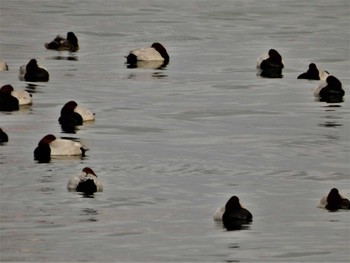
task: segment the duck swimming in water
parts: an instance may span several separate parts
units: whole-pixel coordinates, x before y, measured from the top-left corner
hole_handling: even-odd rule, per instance
[[[135,64],[139,61],[163,61],[163,64],[167,64],[169,62],[170,58],[165,48],[162,44],[158,43],[153,43],[150,47],[146,47],[132,50],[126,58],[128,64]]]
[[[259,75],[263,77],[272,78],[282,78],[282,70],[284,67],[283,61],[282,60],[282,56],[274,49],[270,49],[268,53],[268,56],[262,56],[258,57],[257,64],[257,68],[259,71]]]
[[[301,74],[297,77],[297,79],[301,79],[316,80],[325,80],[329,74],[327,71],[318,69],[315,63],[310,63],[307,71]]]
[[[47,49],[61,51],[66,51],[75,52],[79,50],[78,38],[76,36],[73,32],[69,32],[68,31],[67,36],[65,39],[63,36],[58,35],[55,39],[48,43],[45,43],[45,46]]]
[[[340,194],[338,189],[336,188],[332,188],[328,195],[323,196],[320,201],[318,205],[318,207],[328,209],[326,210],[332,211],[336,211],[340,209],[350,210],[350,203],[349,199],[346,198]]]
[[[34,159],[38,161],[43,163],[50,162],[52,156],[83,156],[87,150],[80,142],[73,141],[73,140],[57,138],[53,134],[48,134],[41,139],[38,144],[34,151]]]
[[[103,191],[103,187],[101,182],[99,181],[97,176],[93,170],[89,167],[86,167],[82,169],[82,173],[80,175],[74,176],[68,181],[67,188],[69,191],[73,191],[82,192],[86,194],[92,194],[96,192],[100,192]]]
[[[30,82],[45,82],[49,81],[49,74],[47,70],[43,68],[39,67],[39,66],[36,59],[31,59],[28,63],[27,65],[22,65],[19,70],[19,79],[22,80]]]
[[[246,209],[242,207],[237,196],[232,196],[227,202],[224,208],[222,207],[221,207],[215,212],[214,216],[214,220],[217,221],[222,221],[224,226],[227,230],[234,230],[241,229],[243,225],[245,225],[251,223],[253,218],[252,214]]]
[[[75,130],[75,126],[81,125],[86,121],[93,121],[95,118],[93,113],[88,109],[79,105],[74,101],[69,101],[62,107],[59,119],[58,120],[61,125],[63,130],[67,132],[71,132]]]
[[[342,102],[345,94],[345,92],[342,88],[342,83],[335,77],[331,75],[327,77],[325,81],[321,82],[314,92],[314,96],[320,100],[320,101],[324,101],[329,103],[333,103]]]

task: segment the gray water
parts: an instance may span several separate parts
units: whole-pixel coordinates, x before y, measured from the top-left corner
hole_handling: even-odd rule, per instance
[[[1,261],[64,262],[79,261],[112,262],[346,262],[350,260],[350,214],[346,211],[331,213],[316,207],[321,197],[335,186],[346,196],[350,198],[349,164],[350,91],[349,62],[349,4],[348,0],[320,1],[289,0],[281,1],[231,0],[215,1],[205,0],[175,1],[171,0],[39,1],[1,0],[0,56],[8,63],[10,71],[0,73],[0,85],[11,84],[18,89],[26,89],[32,92],[34,104],[10,113],[0,112],[0,126],[9,134],[9,143],[0,147],[1,179]],[[33,151],[40,139],[48,133],[79,139],[90,149],[84,158],[55,158],[49,164],[38,164],[33,159]],[[346,92],[343,103],[329,104],[315,100],[312,93],[319,81],[296,80],[297,76],[306,70],[311,61],[340,79]],[[231,195],[238,195],[243,205],[253,213],[253,223],[244,231],[227,231],[213,221],[213,214],[218,207],[224,205]],[[139,68],[127,69],[124,57],[130,49],[146,46],[157,41],[163,43],[170,55],[170,62],[164,70]],[[57,121],[61,107],[71,99],[96,112],[96,121],[81,126],[75,134],[63,133]],[[89,199],[66,190],[67,180],[86,166],[91,167],[103,183],[104,191]],[[267,79],[256,76],[256,58],[273,47],[281,53],[285,64],[282,79]],[[50,82],[33,85],[18,80],[18,68],[34,57],[50,74]],[[43,44],[72,30],[79,38],[80,50],[76,53],[46,51]]]

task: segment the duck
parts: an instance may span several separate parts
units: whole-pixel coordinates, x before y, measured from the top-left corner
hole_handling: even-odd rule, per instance
[[[314,90],[314,96],[320,100],[321,101],[330,102],[328,103],[337,102],[342,102],[345,92],[342,88],[342,84],[339,79],[332,75],[329,75],[326,79],[326,80],[321,82],[318,87]]]
[[[71,191],[82,192],[86,194],[92,194],[96,192],[102,192],[103,190],[103,186],[102,184],[93,170],[89,167],[84,167],[86,168],[83,168],[80,174],[72,177],[69,181],[68,180],[67,187],[68,191]]]
[[[34,159],[40,162],[50,162],[52,156],[84,156],[88,149],[83,146],[80,142],[73,141],[73,140],[57,138],[52,134],[48,134],[41,139],[38,144],[34,151]]]
[[[150,47],[146,47],[132,50],[130,52],[126,57],[127,61],[127,64],[135,64],[139,61],[163,61],[163,64],[167,64],[169,62],[170,58],[165,48],[161,43],[155,42]]]
[[[301,74],[297,77],[297,79],[301,79],[316,80],[325,80],[329,74],[327,71],[318,69],[315,63],[310,63],[307,71]]]
[[[43,44],[47,48],[45,49],[61,51],[66,51],[75,52],[79,50],[78,38],[76,36],[73,32],[68,32],[66,38],[65,38],[62,36],[58,35],[55,39],[48,43]]]
[[[36,59],[31,59],[28,63],[27,65],[22,65],[19,70],[19,79],[31,82],[48,82],[49,80],[49,74],[47,70],[43,68],[39,67],[39,66]]]
[[[15,90],[12,85],[8,85],[1,86],[0,93],[0,111],[14,111],[19,110],[19,106],[26,105],[31,105],[32,103],[32,95],[27,92],[28,91],[22,90]]]
[[[16,97],[12,95],[12,93],[14,90],[14,88],[10,85],[5,85],[1,87],[0,92],[0,111],[15,111],[19,110],[19,101]]]
[[[338,189],[336,188],[332,188],[328,194],[322,197],[318,205],[319,208],[324,208],[330,211],[336,211],[340,209],[350,210],[350,203],[349,199],[345,198],[344,196],[340,194]]]
[[[268,56],[264,55],[258,57],[257,62],[257,68],[259,71],[259,75],[263,77],[272,78],[279,78],[283,77],[282,72],[283,67],[284,69],[284,63],[283,65],[282,57],[278,52],[278,51],[274,49],[270,49],[268,52]]]
[[[4,60],[0,59],[0,71],[8,71],[9,69],[8,65]]]
[[[227,202],[225,206],[226,207],[219,207],[216,211],[214,215],[214,220],[217,221],[222,221],[224,226],[227,230],[234,230],[241,229],[243,224],[244,225],[251,223],[253,218],[251,212],[246,209],[240,204],[240,199],[236,196],[232,196]]]
[[[6,131],[5,133],[1,127],[0,129],[0,145],[2,145],[4,143],[8,142],[8,134],[7,136]]]
[[[83,124],[83,122],[90,121],[94,121],[95,119],[94,113],[90,110],[77,104],[75,101],[69,101],[62,107],[59,119],[58,120],[64,130],[74,130],[74,127]]]

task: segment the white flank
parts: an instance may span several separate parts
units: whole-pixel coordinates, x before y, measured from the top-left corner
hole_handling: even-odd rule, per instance
[[[260,68],[260,66],[263,60],[265,60],[270,57],[269,56],[267,53],[265,53],[263,54],[257,58],[256,66],[259,70]]]
[[[222,217],[225,211],[225,207],[219,207],[214,214],[214,220],[217,221],[221,221],[222,219]]]
[[[318,208],[322,208],[325,209],[327,204],[328,204],[327,200],[328,194],[325,194],[321,199],[318,204],[317,206]],[[340,197],[344,199],[346,198],[346,197],[340,194]]]
[[[82,107],[78,105],[74,110],[74,111],[82,116],[84,122],[85,121],[93,121],[95,119],[94,115],[89,109]]]
[[[19,102],[19,105],[27,105],[32,104],[32,98],[28,92],[24,90],[15,90],[11,92],[11,95],[17,98]]]
[[[24,77],[26,73],[26,65],[22,65],[21,67],[20,65],[19,72],[19,76],[18,76],[21,81],[24,81]]]
[[[8,66],[5,61],[1,60],[0,61],[0,71],[7,71],[8,70]]]
[[[319,208],[325,208],[327,204],[327,195],[326,195],[322,197],[317,206]]]
[[[50,143],[51,153],[52,156],[62,155],[66,156],[73,155],[81,155],[82,153],[81,147],[83,147],[81,143],[66,139],[57,139]]]
[[[325,80],[321,82],[317,88],[316,86],[316,89],[314,91],[314,95],[315,97],[319,97],[319,94],[322,89],[328,85],[327,80],[326,82]]]
[[[84,172],[81,173],[81,174],[77,176],[73,176],[68,182],[67,187],[67,189],[71,191],[75,191],[77,187],[80,182],[83,182],[89,179],[92,179],[94,182],[96,186],[98,192],[104,191],[103,190],[103,186],[101,182],[99,181],[97,177],[91,174],[87,174]]]
[[[324,80],[326,80],[329,75],[326,71],[322,70],[319,69],[319,76],[321,81]]]
[[[142,61],[164,61],[164,59],[160,54],[160,53],[153,48],[151,47],[144,47],[146,48],[136,49],[130,52],[136,56],[137,56],[137,60]]]

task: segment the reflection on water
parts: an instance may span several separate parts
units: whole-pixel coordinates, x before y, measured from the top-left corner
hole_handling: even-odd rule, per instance
[[[27,83],[25,89],[28,93],[32,94],[37,93],[41,93],[42,91],[36,88],[40,87],[44,87],[45,86],[31,83]]]
[[[96,209],[90,208],[84,208],[83,210],[82,208],[82,213],[80,215],[84,216],[85,218],[79,221],[84,222],[96,222],[99,220],[95,217],[99,214]],[[92,198],[91,196],[90,198]]]
[[[282,70],[283,69],[275,67],[277,68],[270,68],[262,70],[260,69],[258,70],[257,75],[262,77],[265,78],[283,78]]]
[[[132,73],[128,74],[128,79],[131,79],[139,81],[145,81],[153,79],[163,79],[169,76],[163,72],[154,72],[150,73],[148,72],[146,73],[142,72],[138,72],[136,73]]]
[[[42,187],[38,190],[41,192],[45,194],[52,194],[55,190],[55,188],[49,187]]]
[[[126,63],[127,67],[127,68],[132,69],[138,68],[149,69],[156,69],[161,70],[165,69],[168,64],[168,62],[160,61],[137,61],[136,63],[132,64]]]
[[[334,104],[329,104],[331,105],[323,106],[327,109],[324,111],[334,111],[336,110],[332,108],[338,108],[342,107],[342,105]]]
[[[61,124],[61,128],[63,133],[72,134],[77,134],[75,133],[79,130],[79,126],[82,126],[80,125],[76,125],[78,126],[67,124]]]
[[[98,213],[96,209],[89,208],[85,208],[81,211],[83,211],[83,215],[97,215]]]
[[[53,161],[58,161],[62,162],[70,160],[72,161],[74,160],[78,161],[79,160],[84,160],[88,158],[88,154],[87,156],[84,152],[84,155],[79,156],[79,155],[64,156],[60,156],[56,155],[55,156],[51,156],[51,160],[50,163]],[[44,164],[48,162],[44,162],[37,160],[36,161],[37,163]]]
[[[32,109],[32,104],[30,105],[20,105],[19,108],[19,112],[23,113],[27,113],[31,111]]]
[[[58,55],[59,56],[48,57],[45,59],[54,60],[63,60],[74,61],[78,61],[78,57],[75,55],[64,56]]]
[[[320,123],[319,126],[328,127],[334,128],[332,127],[339,127],[343,125],[335,121],[327,121],[323,123]]]
[[[344,101],[343,96],[338,96],[334,95],[334,96],[329,97],[326,99],[321,98],[317,99],[317,97],[316,100],[318,100],[319,102],[334,103],[342,103]]]
[[[95,121],[93,120],[89,121],[85,121],[84,120],[83,125],[77,125],[63,124],[65,125],[60,124],[62,132],[63,133],[72,134],[76,134],[80,129],[81,131],[82,126],[91,126],[95,124]],[[76,139],[78,139],[77,137]]]
[[[229,229],[226,229],[222,221],[216,220],[218,221],[214,221],[217,228],[222,229],[226,231],[235,231],[246,230],[250,230],[251,228],[251,223],[245,224],[236,224],[235,226],[231,225],[233,227]]]
[[[341,108],[341,105],[331,105],[333,104],[325,106],[325,111],[326,115],[321,118],[326,120],[319,124],[320,128],[321,127],[335,128],[340,127],[344,125],[341,123],[343,118],[341,117],[343,116],[339,115],[339,108]]]
[[[95,198],[95,197],[94,193],[88,193],[82,192],[78,192],[78,194],[82,196],[84,198]]]
[[[333,127],[340,127],[344,125],[341,123],[342,119],[340,116],[336,115],[327,115],[323,117],[322,118],[326,120],[318,125],[320,126],[327,127],[335,128]],[[338,114],[336,113],[338,112],[334,111],[335,114]]]

